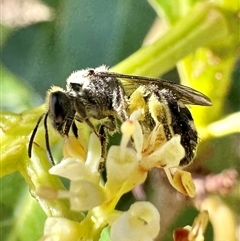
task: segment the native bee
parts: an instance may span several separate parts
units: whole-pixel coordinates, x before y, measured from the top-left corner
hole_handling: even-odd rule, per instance
[[[129,111],[131,108],[131,97],[138,91],[148,107],[148,112],[147,119],[141,123],[146,127],[151,129],[155,122],[161,122],[167,139],[169,139],[175,134],[181,135],[181,143],[185,150],[185,157],[181,160],[180,165],[185,165],[190,163],[193,158],[198,141],[198,137],[192,116],[185,104],[208,106],[212,105],[210,99],[202,93],[189,87],[161,79],[110,72],[106,66],[103,65],[95,69],[91,68],[78,71],[72,73],[67,80],[66,90],[59,88],[60,89],[50,91],[48,108],[47,112],[41,115],[32,133],[29,144],[28,153],[30,158],[32,146],[39,124],[44,116],[44,122],[46,146],[47,152],[50,160],[54,165],[54,161],[50,150],[47,123],[48,116],[51,121],[53,126],[59,133],[63,137],[67,137],[71,128],[75,137],[78,138],[78,130],[75,121],[87,123],[89,127],[105,140],[104,133],[114,133],[117,129],[117,120],[124,121],[129,118]],[[158,101],[161,105],[161,110],[158,114],[151,110],[151,104],[152,100]],[[99,130],[96,129],[94,121],[100,121],[100,126]]]

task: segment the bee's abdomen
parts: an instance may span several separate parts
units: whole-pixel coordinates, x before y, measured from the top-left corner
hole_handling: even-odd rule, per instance
[[[198,137],[193,118],[188,108],[174,95],[173,95],[171,91],[165,89],[161,90],[153,88],[151,93],[148,99],[149,110],[155,122],[160,122],[163,126],[165,135],[167,140],[169,140],[176,134],[181,135],[181,144],[185,151],[185,156],[180,162],[180,166],[184,166],[189,164],[191,162],[195,155],[198,141]],[[153,111],[151,106],[153,102],[155,102],[150,99],[156,99],[159,103],[158,111]],[[157,110],[157,108],[154,109]]]
[[[191,162],[195,155],[197,145],[198,141],[198,137],[196,129],[194,123],[194,121],[190,112],[186,106],[179,101],[169,101],[168,106],[169,110],[171,114],[171,126],[174,133],[175,134],[179,134],[181,137],[181,143],[185,150],[185,157],[180,161],[180,165],[183,166],[183,165],[187,165]]]

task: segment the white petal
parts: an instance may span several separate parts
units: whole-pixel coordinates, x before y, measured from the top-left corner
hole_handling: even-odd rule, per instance
[[[138,229],[144,229],[144,233],[145,232],[152,238],[156,237],[160,230],[160,215],[157,209],[154,205],[149,202],[143,201],[139,202],[137,202],[131,205],[130,209],[128,211],[131,217],[129,221],[131,226]]]
[[[89,169],[93,172],[97,172],[99,167],[99,164],[101,160],[101,153],[102,149],[101,144],[98,137],[97,137],[95,133],[92,133],[90,136],[90,138],[88,144],[88,148],[87,159],[85,163],[85,165],[89,167]]]
[[[107,176],[107,180],[106,187],[110,189],[114,189],[118,190],[127,179],[130,178],[130,174],[138,167],[138,160],[136,157],[136,152],[128,148],[125,148],[124,152],[124,156],[122,152],[123,151],[121,147],[117,146],[111,146],[110,150],[109,148],[107,159],[106,162]]]
[[[83,167],[84,168],[85,168],[83,162],[78,160],[74,158],[68,158],[64,159],[58,164],[50,168],[49,173],[50,171],[50,174],[58,175],[69,179],[72,180],[76,179],[81,175]]]
[[[73,181],[78,180],[84,179],[85,180],[90,180],[93,182],[98,183],[100,178],[99,173],[93,173],[86,167],[84,163],[78,160],[71,158],[66,158],[68,159],[63,159],[60,163],[52,167],[49,171],[52,174],[61,176]]]
[[[74,240],[78,240],[81,236],[79,223],[77,222],[72,221],[65,218],[55,217],[48,217],[45,223],[44,230],[44,237],[41,238],[41,240],[48,241],[59,241]]]
[[[130,241],[135,240],[139,241],[152,240],[159,233],[160,227],[160,216],[158,211],[151,203],[147,202],[136,202],[130,207],[129,211],[125,212],[118,218],[114,222],[111,227],[110,234],[112,241]]]
[[[102,187],[91,182],[83,180],[75,182],[71,182],[70,189],[70,197],[71,209],[73,210],[80,211],[84,211],[92,209],[92,208],[100,205],[105,201],[106,197],[104,191]]]
[[[185,155],[185,151],[183,147],[180,142],[181,138],[180,135],[176,135],[173,137],[163,145],[156,150],[151,154],[143,158],[142,162],[141,163],[145,168],[149,169],[153,167],[169,167],[167,168],[179,166],[180,161]]]

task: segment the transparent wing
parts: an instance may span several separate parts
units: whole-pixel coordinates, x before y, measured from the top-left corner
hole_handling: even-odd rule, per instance
[[[157,85],[160,89],[166,89],[171,90],[174,95],[185,104],[198,105],[206,106],[210,106],[212,105],[211,101],[207,96],[200,92],[196,90],[189,87],[172,82],[156,78],[145,77],[141,76],[127,75],[118,73],[110,72],[98,72],[94,75],[101,77],[112,77],[120,79],[121,83],[122,83],[127,94],[127,95],[131,95],[136,88],[137,88],[141,85],[146,85],[153,84]]]

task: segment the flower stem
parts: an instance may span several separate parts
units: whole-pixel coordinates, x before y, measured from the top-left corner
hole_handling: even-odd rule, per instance
[[[228,28],[226,20],[223,14],[211,4],[205,2],[203,3],[196,4],[192,11],[176,24],[168,33],[151,45],[142,48],[115,66],[111,70],[128,74],[132,74],[156,76],[160,75],[174,67],[178,61],[200,47],[208,45],[226,36],[228,32]]]

